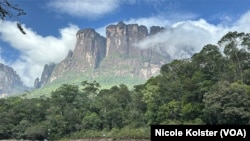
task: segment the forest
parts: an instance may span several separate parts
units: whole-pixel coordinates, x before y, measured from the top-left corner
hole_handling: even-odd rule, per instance
[[[44,97],[28,99],[23,96],[8,97],[4,99],[0,99],[0,139],[24,139],[39,140],[46,139],[50,140],[63,139],[92,138],[135,139],[150,139],[150,125],[163,124],[183,124],[216,125],[224,124],[245,125],[250,124],[250,37],[249,33],[229,32],[221,38],[216,45],[210,44],[204,46],[200,52],[195,54],[190,58],[175,60],[162,66],[159,75],[150,78],[144,84],[136,85],[133,89],[129,89],[126,85],[122,84],[106,89],[102,89],[99,83],[95,81],[91,82],[83,81],[81,86],[70,84],[65,84],[52,92],[50,97]]]

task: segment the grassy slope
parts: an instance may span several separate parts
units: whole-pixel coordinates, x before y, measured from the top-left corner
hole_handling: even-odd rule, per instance
[[[115,54],[111,57],[106,57],[102,62],[102,64],[99,69],[89,69],[85,72],[80,74],[78,74],[74,72],[67,72],[64,76],[63,78],[58,78],[53,82],[44,86],[45,87],[36,90],[30,91],[31,92],[25,94],[25,97],[30,98],[38,98],[42,96],[50,96],[50,93],[55,90],[63,84],[71,84],[80,85],[82,81],[86,80],[90,82],[96,81],[101,84],[101,89],[106,89],[111,87],[115,85],[126,84],[129,88],[133,88],[133,86],[139,84],[143,84],[146,80],[139,77],[132,77],[131,75],[119,76],[114,76],[115,72],[120,71],[131,72],[135,68],[130,65],[131,63],[137,60],[141,61],[142,58],[135,57],[131,57],[124,60],[124,57]],[[121,62],[126,63],[121,65],[116,65],[120,63]]]
[[[42,96],[44,96],[49,97],[52,91],[56,90],[59,87],[63,84],[72,84],[79,85],[80,87],[81,82],[86,80],[90,82],[93,82],[94,80],[101,84],[101,89],[106,89],[111,87],[115,85],[125,84],[126,85],[130,88],[133,88],[134,85],[141,84],[147,81],[140,78],[139,78],[128,76],[112,76],[114,75],[99,76],[95,78],[94,78],[87,74],[71,74],[67,76],[59,79],[58,79],[51,83],[46,85],[43,87],[39,89],[33,90],[30,91],[25,93],[23,96],[27,98],[38,98]]]

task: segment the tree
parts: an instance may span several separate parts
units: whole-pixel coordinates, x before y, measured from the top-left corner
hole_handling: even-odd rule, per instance
[[[23,9],[19,8],[20,7],[16,4],[13,4],[11,3],[7,0],[0,0],[0,16],[1,20],[5,20],[7,18],[15,18],[15,19],[19,17],[19,16],[26,15],[26,13]],[[26,34],[26,33],[23,28],[19,22],[17,22],[17,28],[22,32],[20,33]]]
[[[52,92],[51,99],[50,107],[48,110],[48,114],[47,119],[50,124],[50,128],[52,133],[52,138],[56,138],[75,131],[78,130],[78,126],[80,123],[80,115],[83,113],[77,109],[79,102],[78,104],[76,99],[81,95],[81,93],[78,86],[74,85],[67,84],[63,84],[63,85],[54,91]]]
[[[26,15],[25,11],[23,9],[19,8],[19,6],[15,4],[10,3],[8,0],[0,0],[0,18],[3,20],[7,18],[7,17],[12,18],[16,18],[22,15]]]
[[[206,123],[211,124],[249,124],[250,120],[250,108],[249,110],[250,103],[250,99],[249,95],[250,91],[250,87],[247,85],[240,84],[236,83],[230,83],[226,81],[220,81],[214,86],[212,88],[209,92],[204,95],[204,97],[203,101],[205,106],[204,111],[204,119]]]
[[[242,83],[244,83],[244,73],[243,75],[244,70],[249,69],[250,60],[249,62],[250,56],[250,52],[249,54],[250,48],[250,34],[248,33],[239,33],[235,31],[236,32],[230,32],[223,36],[219,42],[218,40],[218,44],[223,48],[224,48],[224,53],[229,62],[230,67],[230,70],[234,71],[234,76],[235,80],[233,81],[239,81]]]

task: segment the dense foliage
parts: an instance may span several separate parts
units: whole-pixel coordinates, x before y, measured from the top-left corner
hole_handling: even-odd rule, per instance
[[[160,75],[150,78],[145,84],[134,86],[134,90],[129,90],[127,86],[122,84],[108,89],[100,89],[100,85],[95,81],[92,82],[82,81],[82,88],[75,85],[65,84],[52,92],[50,98],[44,97],[31,99],[27,99],[20,97],[12,97],[5,99],[0,99],[0,139],[12,138],[21,139],[35,139],[84,138],[102,137],[121,138],[149,138],[149,129],[151,124],[250,124],[250,118],[250,38],[250,34],[233,32],[229,32],[218,42],[218,46],[209,44],[203,47],[201,51],[195,54],[189,59],[175,60],[168,64],[162,66]],[[219,49],[223,50],[222,54]]]

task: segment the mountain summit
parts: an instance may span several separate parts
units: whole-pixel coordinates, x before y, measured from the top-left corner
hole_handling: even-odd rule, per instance
[[[91,80],[99,80],[104,82],[111,82],[113,86],[116,83],[126,83],[124,79],[133,85],[140,81],[135,80],[145,80],[152,76],[158,74],[162,65],[168,62],[168,56],[158,52],[152,48],[145,47],[141,48],[137,46],[138,42],[146,38],[164,30],[162,27],[152,26],[149,33],[146,26],[135,24],[127,24],[120,22],[115,25],[110,25],[106,27],[106,37],[102,36],[93,29],[89,28],[79,30],[76,35],[76,40],[77,40],[74,51],[70,51],[64,60],[54,66],[45,64],[43,74],[41,77],[42,83],[37,78],[35,82],[35,88],[39,88],[46,84],[50,84],[56,82],[60,82],[68,83],[71,81],[76,82],[76,79],[81,79],[82,82],[84,79]],[[36,85],[41,83],[44,85]]]
[[[10,67],[6,65],[0,63],[0,98],[6,96],[10,95],[11,94],[16,94],[24,91],[26,87],[25,87],[18,74]]]

